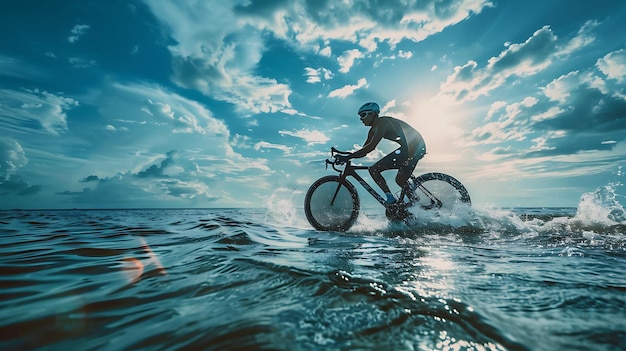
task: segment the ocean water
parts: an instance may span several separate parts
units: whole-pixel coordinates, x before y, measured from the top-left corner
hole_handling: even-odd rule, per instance
[[[448,216],[417,212],[418,220],[410,225],[389,223],[379,212],[364,210],[355,227],[345,233],[313,231],[300,208],[286,200],[264,209],[231,209],[2,211],[0,217],[0,350],[416,350],[626,350],[626,217],[611,185],[583,195],[577,208],[525,208],[503,209],[473,207]]]

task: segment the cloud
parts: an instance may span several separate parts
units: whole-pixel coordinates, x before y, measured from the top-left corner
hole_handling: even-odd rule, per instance
[[[413,56],[413,52],[409,51],[405,51],[401,50],[398,53],[398,57],[405,59],[409,59]]]
[[[221,197],[217,196],[211,196],[209,187],[205,184],[200,182],[196,182],[182,181],[178,179],[171,179],[173,180],[168,180],[161,183],[163,187],[164,186],[166,194],[167,194],[173,197],[184,199],[193,199],[197,197],[202,197],[206,200],[210,202],[216,201]]]
[[[342,73],[348,73],[356,60],[365,57],[358,49],[352,49],[350,50],[344,51],[342,55],[337,58],[340,67],[339,71]]]
[[[144,1],[157,19],[170,29],[170,35],[176,44],[169,46],[172,57],[172,80],[181,87],[199,91],[206,95],[235,105],[238,112],[245,115],[280,111],[291,108],[289,97],[292,92],[289,86],[274,79],[257,73],[257,67],[265,51],[267,38],[280,40],[300,51],[313,52],[323,56],[331,56],[331,46],[338,42],[350,42],[368,51],[374,51],[379,43],[386,42],[392,47],[404,40],[419,41],[465,19],[492,4],[486,0],[465,0],[458,2],[431,0],[406,4],[402,2],[386,3],[384,9],[365,2],[313,2],[302,0],[291,1],[201,2],[163,1]],[[350,49],[338,58],[341,72],[348,72],[357,58],[361,57],[359,49]],[[309,78],[311,84],[317,82],[316,78]]]
[[[296,131],[289,131],[283,130],[278,132],[281,135],[287,135],[303,139],[308,145],[323,144],[331,139],[323,133],[317,130],[311,130],[303,129]]]
[[[199,119],[193,115],[191,115],[184,113],[177,115],[170,105],[166,103],[152,101],[149,99],[144,103],[145,109],[143,110],[152,116],[156,119],[155,120],[164,122],[173,126],[172,133],[198,133],[203,134],[207,133],[206,129],[200,125]]]
[[[20,168],[24,166],[29,162],[22,147],[18,142],[13,139],[4,137],[0,137],[0,179],[6,180],[16,172]]]
[[[237,110],[245,116],[252,114],[265,113],[272,113],[291,108],[291,104],[289,98],[291,91],[287,84],[279,84],[273,79],[255,76],[250,77],[234,77],[232,86],[230,91],[223,91],[216,95],[217,98],[235,105]]]
[[[230,133],[224,121],[214,117],[211,111],[198,102],[169,91],[156,85],[136,83],[132,84],[111,83],[103,87],[102,90],[85,98],[85,102],[99,107],[102,115],[106,117],[113,116],[125,116],[130,115],[134,119],[120,119],[116,121],[134,125],[143,125],[150,121],[152,125],[168,127],[172,134],[197,134],[216,137],[228,137]],[[150,116],[149,121],[141,120],[142,116]],[[128,128],[122,127],[121,130],[128,131]],[[134,113],[140,110],[144,113]]]
[[[317,120],[321,120],[322,118],[318,116],[311,116],[306,114],[306,113],[298,111],[294,109],[285,109],[280,112],[289,115],[294,115],[304,117],[306,117]]]
[[[262,56],[264,50],[262,32],[248,25],[236,17],[230,2],[201,2],[193,3],[168,1],[146,2],[155,15],[171,29],[171,34],[178,44],[169,47],[172,54],[173,81],[181,87],[197,90],[208,96],[234,104],[240,113],[275,112],[291,106],[287,98],[291,92],[287,85],[278,83],[275,79],[256,75],[254,70]]]
[[[90,175],[80,180],[80,182],[89,182],[98,181],[99,179],[100,178],[96,175]]]
[[[623,83],[626,79],[626,49],[620,49],[620,50],[612,52],[606,55],[602,58],[597,61],[596,65],[599,70],[603,73],[610,79],[616,79],[619,83]]]
[[[272,31],[277,37],[294,42],[299,46],[309,48],[318,48],[317,43],[336,40],[353,42],[370,51],[375,50],[378,42],[387,42],[391,47],[404,40],[420,41],[481,11],[485,7],[492,6],[490,2],[480,0],[448,1],[444,2],[433,0],[418,2],[392,1],[386,2],[384,8],[377,3],[349,1],[343,2],[309,2],[302,0],[301,1],[277,2],[250,1],[244,6],[236,6],[236,13],[250,17],[250,22],[260,28]]]
[[[623,84],[612,86],[611,82],[605,81],[591,70],[581,72],[576,70],[561,76],[547,84],[536,96],[528,97],[519,102],[508,104],[502,101],[493,104],[487,116],[487,123],[471,131],[471,140],[478,144],[501,144],[494,149],[500,157],[529,158],[568,155],[594,151],[611,150],[626,139],[626,97],[611,93],[613,91],[626,88]]]
[[[330,70],[325,68],[321,68],[315,69],[310,67],[306,67],[305,70],[305,75],[307,78],[306,82],[311,84],[320,83],[322,80],[322,76],[325,80],[329,80],[333,78],[334,74]]]
[[[0,125],[10,130],[15,130],[21,133],[31,133],[35,130],[43,130],[53,135],[57,135],[68,130],[66,112],[79,105],[78,101],[45,91],[25,89],[19,91],[6,89],[0,89],[0,116],[3,117],[0,121]]]
[[[56,194],[69,197],[71,202],[98,207],[114,204],[118,206],[158,206],[164,204],[194,205],[190,200],[196,201],[195,205],[203,205],[219,200],[223,195],[206,184],[215,182],[204,175],[197,161],[192,159],[191,154],[171,150],[164,155],[159,164],[154,163],[136,172],[128,171],[109,176],[90,175],[80,180],[80,183],[91,183],[90,187],[83,188],[82,191],[65,190]]]
[[[108,131],[109,132],[116,132],[120,131],[124,132],[128,132],[130,130],[126,127],[115,127],[115,126],[111,124],[108,124],[104,126],[104,130]]]
[[[4,137],[0,137],[0,194],[3,195],[11,194],[23,196],[28,195],[32,195],[38,193],[42,188],[38,185],[31,185],[27,182],[22,180],[21,176],[17,174],[18,170],[27,164],[28,160],[22,147],[18,142],[13,139]]]
[[[579,30],[575,36],[560,48],[557,54],[561,56],[568,55],[585,47],[589,45],[595,41],[595,36],[593,35],[593,31],[596,27],[600,25],[599,21],[591,20],[585,23]]]
[[[160,166],[153,164],[148,168],[144,170],[137,173],[136,176],[140,178],[152,178],[150,177],[158,178],[167,177],[165,170],[170,166],[174,164],[177,157],[176,151],[172,150],[166,154],[166,158],[161,162]]]
[[[275,149],[283,151],[285,153],[289,153],[294,148],[288,146],[270,143],[265,141],[257,142],[254,146],[254,150],[259,151],[263,151],[263,149]]]
[[[360,78],[356,85],[347,85],[341,88],[334,90],[329,93],[328,97],[346,98],[346,97],[351,95],[357,90],[363,87],[367,87],[367,80],[364,78]]]
[[[91,145],[96,144],[99,149],[108,149],[107,158],[102,161],[112,163],[97,167],[101,169],[111,169],[112,174],[103,174],[90,169],[85,170],[90,176],[82,181],[89,184],[90,192],[81,192],[81,203],[93,203],[99,205],[97,195],[104,195],[101,189],[107,189],[117,194],[116,186],[130,191],[118,193],[129,203],[151,201],[155,203],[172,200],[172,195],[163,192],[177,184],[186,187],[190,184],[223,184],[217,188],[213,187],[210,194],[194,198],[219,198],[221,202],[230,197],[228,193],[240,191],[240,189],[229,189],[224,183],[226,178],[237,179],[254,175],[260,179],[272,172],[264,158],[245,158],[233,148],[252,148],[252,142],[249,137],[237,134],[232,137],[226,122],[213,116],[213,112],[199,102],[186,98],[154,84],[122,84],[108,81],[98,92],[94,88],[83,100],[87,106],[98,106],[98,113],[105,124],[112,120],[116,123],[124,123],[127,128],[125,133],[106,133],[106,138],[94,140]],[[177,152],[170,151],[162,155],[158,151],[168,145],[176,145]],[[250,182],[248,186],[252,189],[260,185]],[[76,189],[68,189],[73,193]]]
[[[24,196],[35,195],[41,191],[41,186],[37,185],[31,185],[27,182],[23,180],[19,175],[15,175],[7,179],[0,182],[0,195],[7,195],[11,194],[19,196]]]
[[[175,203],[173,198],[168,197],[164,187],[160,184],[161,180],[143,180],[130,175],[121,173],[114,176],[101,178],[91,187],[83,188],[82,191],[65,191],[57,192],[57,195],[61,195],[67,197],[69,202],[73,204],[79,204],[89,207],[99,208],[112,206],[119,207],[143,207],[149,205],[155,207],[163,200],[170,200],[172,204]]]
[[[95,60],[88,60],[83,58],[77,57],[71,57],[67,59],[69,60],[67,61],[71,64],[70,65],[76,68],[88,68],[93,67],[97,64]]]
[[[458,101],[474,100],[505,84],[510,78],[531,76],[550,66],[555,58],[562,58],[588,45],[594,40],[590,32],[598,24],[595,22],[587,22],[573,39],[562,44],[549,26],[545,26],[534,32],[532,36],[522,43],[516,44],[507,44],[507,48],[496,57],[491,57],[488,61],[486,66],[481,68],[475,60],[469,60],[466,64],[454,67],[454,72],[441,84],[439,95],[448,97]]]
[[[78,41],[86,32],[90,27],[89,25],[78,24],[73,27],[71,31],[71,35],[67,39],[70,43],[74,43]]]

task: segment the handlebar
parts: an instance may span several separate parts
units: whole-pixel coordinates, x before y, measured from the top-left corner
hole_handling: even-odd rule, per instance
[[[343,164],[349,165],[350,164],[350,160],[348,160],[344,162],[338,162],[335,155],[337,154],[340,155],[347,155],[351,154],[350,152],[342,151],[339,150],[334,147],[331,147],[331,156],[334,160],[326,159],[325,165],[326,163],[326,168],[328,168],[329,163],[335,171],[342,173],[342,170],[336,168],[336,166],[339,166]]]
[[[334,154],[349,155],[350,153],[351,152],[341,151],[339,150],[334,147],[331,147],[331,157],[334,157]]]

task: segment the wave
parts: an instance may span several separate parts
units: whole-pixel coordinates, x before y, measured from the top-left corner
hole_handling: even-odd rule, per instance
[[[626,247],[626,211],[619,201],[616,191],[622,184],[612,183],[582,195],[577,207],[509,208],[482,207],[478,205],[456,207],[452,212],[443,213],[431,210],[412,209],[413,219],[407,222],[389,222],[380,208],[362,209],[356,224],[345,235],[377,235],[410,237],[417,237],[427,235],[445,235],[453,234],[467,238],[477,237],[495,240],[534,240],[540,243],[562,242],[622,248]],[[280,187],[266,203],[267,218],[274,226],[313,231],[301,209],[296,204],[301,192]]]
[[[595,327],[623,312],[623,286],[613,255],[624,255],[624,238],[617,205],[611,202],[611,193],[604,190],[584,196],[576,209],[522,209],[460,208],[451,215],[424,213],[419,222],[409,225],[389,223],[382,213],[364,211],[352,231],[345,233],[319,232],[311,229],[303,214],[288,199],[273,210],[225,210],[39,211],[1,213],[0,268],[6,273],[0,306],[5,316],[0,324],[0,334],[14,336],[0,344],[4,349],[60,349],[79,344],[88,349],[114,348],[281,349],[369,349],[373,345],[390,349],[566,349],[575,343],[561,337],[539,346],[526,335],[556,336],[557,327],[545,333],[528,322],[532,317],[551,317],[586,336],[599,338],[612,336]],[[591,315],[596,324],[589,328],[583,319]],[[598,259],[593,257],[596,246],[605,255]],[[582,309],[585,317],[572,317]],[[597,219],[597,213],[604,213],[607,219]]]

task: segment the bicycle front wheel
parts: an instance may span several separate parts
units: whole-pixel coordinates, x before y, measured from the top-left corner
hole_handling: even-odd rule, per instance
[[[327,176],[319,179],[311,185],[307,192],[305,199],[304,208],[306,216],[309,222],[315,229],[326,231],[346,231],[353,225],[358,216],[360,208],[360,202],[356,188],[349,182],[343,178],[336,176]]]
[[[436,208],[448,211],[452,211],[460,205],[471,205],[471,200],[468,192],[461,182],[449,175],[441,173],[428,173],[416,177],[412,177],[414,193],[413,194],[415,204],[424,209],[432,209]]]

